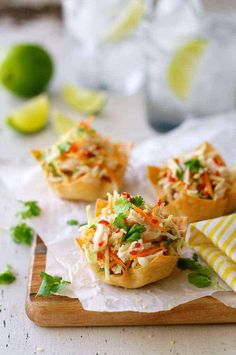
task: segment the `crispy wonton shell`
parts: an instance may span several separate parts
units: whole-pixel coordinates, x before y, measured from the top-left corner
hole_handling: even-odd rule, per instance
[[[51,181],[49,178],[49,172],[47,168],[39,158],[41,151],[39,150],[33,150],[32,155],[38,160],[41,165],[43,171],[47,182],[50,187],[55,191],[60,198],[70,200],[75,200],[94,201],[98,198],[105,198],[108,192],[112,193],[115,190],[119,190],[122,184],[125,172],[128,162],[128,156],[130,149],[130,144],[120,144],[121,150],[121,160],[120,167],[113,172],[116,178],[116,182],[112,181],[103,178],[92,176],[89,172],[75,180],[61,181],[63,182]]]
[[[96,264],[89,264],[91,268],[96,274],[101,281],[105,283],[126,288],[139,288],[151,283],[158,281],[167,277],[172,273],[177,263],[179,256],[168,256],[162,255],[155,258],[146,266],[140,266],[136,268],[131,268],[120,275],[111,274],[109,279],[106,279],[104,272],[99,272],[99,266]],[[100,214],[102,209],[107,206],[107,201],[102,200],[98,199],[96,205],[96,217]],[[179,225],[183,225],[186,226],[186,218],[179,218]],[[83,235],[82,238],[78,238],[78,240],[83,240]],[[81,242],[77,244],[81,247]]]
[[[230,191],[226,194],[225,198],[214,200],[202,199],[198,197],[189,196],[183,189],[179,196],[164,207],[163,212],[177,216],[187,216],[189,223],[196,222],[202,220],[214,218],[234,212],[236,208],[236,180]],[[165,166],[160,167],[148,166],[147,169],[147,173],[148,177],[157,193],[158,197],[164,201],[166,200],[165,194],[162,188],[157,184],[158,178],[160,172]],[[205,147],[205,152],[216,151],[208,142],[204,143]]]

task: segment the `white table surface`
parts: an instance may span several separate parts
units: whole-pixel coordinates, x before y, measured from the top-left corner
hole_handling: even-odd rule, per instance
[[[136,327],[84,328],[52,329],[40,328],[32,323],[26,316],[24,309],[30,252],[29,248],[13,244],[7,232],[6,234],[0,234],[0,271],[7,262],[12,264],[17,274],[17,281],[9,286],[0,286],[0,354],[25,355],[31,354],[64,355],[76,355],[149,354],[174,354],[178,355],[199,354],[209,355],[236,354],[236,340],[235,333],[236,327],[232,325],[163,326]],[[96,126],[117,138],[123,138],[135,141],[139,141],[154,134],[146,122],[145,112],[142,94],[127,98],[115,97],[110,99],[102,117],[96,120]],[[50,48],[53,54],[60,58],[58,62],[58,68],[59,72],[54,83],[54,93],[64,79],[70,79],[69,68],[63,66],[63,70],[59,70],[65,62],[67,44],[61,32],[60,26],[55,22],[38,22],[25,26],[17,27],[7,22],[0,22],[0,49],[16,41],[25,40],[35,40],[43,42]],[[5,116],[18,102],[2,90],[0,94],[0,111],[1,115],[0,132],[0,159],[1,169],[13,164],[19,165],[22,158],[28,164],[33,164],[27,152],[30,147],[46,145],[53,141],[54,137],[50,128],[40,134],[30,137],[20,136],[8,129],[2,121]],[[53,98],[53,102],[56,107],[60,106],[58,99]],[[14,169],[10,169],[11,173],[14,173]]]

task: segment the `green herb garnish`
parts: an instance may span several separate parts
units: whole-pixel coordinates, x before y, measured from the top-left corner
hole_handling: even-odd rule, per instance
[[[69,220],[67,221],[67,225],[74,226],[75,226],[78,225],[76,226],[80,225],[78,220],[74,219]]]
[[[7,265],[5,271],[1,273],[0,274],[0,284],[9,284],[13,283],[16,279],[16,277],[13,273],[13,269],[12,269],[11,265]]]
[[[88,135],[91,136],[95,136],[93,135],[97,132],[95,130],[91,128],[87,129],[86,129],[82,127],[78,127],[77,130],[77,131],[79,134],[83,133]]]
[[[23,219],[26,219],[34,217],[39,216],[41,212],[41,208],[38,206],[38,202],[36,201],[19,201],[23,204],[24,208],[22,211],[17,212],[17,216],[18,216]]]
[[[22,244],[31,245],[32,243],[34,233],[32,228],[25,223],[22,223],[10,228],[11,235],[15,243]]]
[[[96,228],[96,226],[97,225],[93,224],[91,225],[90,225],[89,229],[94,228]]]
[[[140,239],[142,234],[146,229],[143,225],[135,224],[129,228],[129,229],[123,239],[123,243],[124,241],[131,242],[136,241]]]
[[[188,281],[195,286],[199,288],[202,288],[209,287],[212,283],[211,277],[209,276],[204,275],[197,272],[193,272],[188,275]]]
[[[61,154],[62,152],[62,154],[68,152],[70,150],[71,144],[67,142],[63,143],[62,143],[59,145],[57,147]]]
[[[185,166],[187,166],[190,171],[190,172],[197,173],[202,167],[201,163],[200,163],[199,159],[195,158],[193,159],[191,159],[184,162]]]
[[[127,216],[125,214],[121,213],[115,218],[115,219],[113,223],[114,226],[118,228],[123,229],[126,231],[128,230],[128,223],[126,221]]]
[[[60,176],[60,175],[55,166],[51,161],[48,165],[48,166],[51,171],[53,175],[53,176],[57,177]]]
[[[86,225],[86,223],[80,224],[80,222],[79,221],[75,219],[72,219],[67,221],[67,225],[73,226],[77,226],[81,227],[85,225]]]
[[[180,269],[188,269],[194,271],[188,275],[188,280],[189,282],[197,287],[202,288],[210,286],[212,282],[211,277],[212,273],[212,269],[210,267],[204,266],[194,260],[195,258],[196,260],[196,256],[194,254],[194,259],[186,258],[181,258],[178,260],[178,264],[177,264]]]
[[[166,241],[166,245],[167,247],[171,246],[176,239],[175,240],[170,238],[169,237]]]
[[[66,281],[63,280],[62,277],[57,276],[53,276],[48,274],[44,272],[41,272],[40,275],[42,281],[39,289],[36,295],[36,297],[41,296],[47,296],[45,297],[55,294],[60,294],[62,291],[70,282]]]
[[[135,205],[136,207],[143,208],[144,206],[144,200],[141,196],[137,195],[138,196],[135,196],[130,199],[131,203]]]
[[[183,170],[177,170],[176,173],[176,177],[180,180],[182,181],[183,180],[184,172]]]
[[[128,211],[129,211],[132,205],[132,204],[128,199],[121,197],[115,201],[114,206],[115,211],[118,215],[120,213],[124,213]]]
[[[192,257],[193,260],[197,262],[199,258],[197,254],[197,253],[194,252],[193,256]]]

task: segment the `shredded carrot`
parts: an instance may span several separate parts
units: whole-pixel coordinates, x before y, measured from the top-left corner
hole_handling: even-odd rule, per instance
[[[130,258],[131,259],[135,259],[139,257],[143,257],[154,254],[159,251],[164,250],[160,247],[152,247],[152,248],[138,252],[132,255],[131,253]]]
[[[155,228],[155,226],[160,228],[159,220],[155,217],[154,216],[150,216],[141,209],[138,207],[134,205],[132,205],[132,207],[146,222],[152,226],[154,226]]]
[[[206,172],[204,172],[203,176],[203,180],[205,184],[208,194],[211,196],[213,195],[213,192],[211,182],[209,176],[210,175]]]
[[[222,158],[218,155],[213,158],[213,159],[215,163],[219,166],[225,166],[225,164]]]
[[[76,242],[78,243],[81,248],[82,248],[83,244],[83,243],[82,239],[78,237],[77,239],[76,237]]]
[[[111,269],[118,264],[114,261],[111,261],[109,264],[109,268]]]
[[[118,254],[116,254],[111,251],[109,253],[110,256],[116,263],[117,264],[121,266],[125,269],[126,269],[126,265],[124,263],[117,255]]]

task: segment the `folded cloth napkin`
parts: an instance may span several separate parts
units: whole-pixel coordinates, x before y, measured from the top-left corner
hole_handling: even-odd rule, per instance
[[[188,243],[205,262],[210,265],[217,274],[236,292],[236,214],[232,214],[227,216],[226,216],[204,221],[193,223],[190,225],[187,233],[186,239]]]

